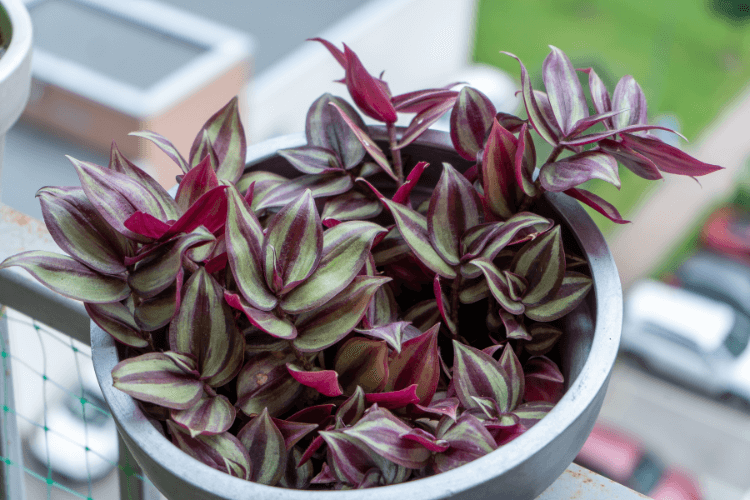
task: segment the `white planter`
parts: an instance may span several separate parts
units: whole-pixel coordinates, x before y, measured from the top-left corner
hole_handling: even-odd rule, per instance
[[[2,162],[5,137],[6,133],[19,118],[25,107],[29,96],[31,73],[32,29],[31,19],[26,8],[21,0],[0,0],[0,30],[4,40],[10,39],[10,43],[7,47],[7,51],[0,58],[0,175],[2,171]]]

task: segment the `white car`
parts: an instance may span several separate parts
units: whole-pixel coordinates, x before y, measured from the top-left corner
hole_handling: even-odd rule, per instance
[[[750,408],[750,350],[747,345],[750,338],[750,317],[724,302],[683,288],[674,287],[658,281],[644,280],[633,285],[627,294],[624,306],[624,317],[621,350],[639,360],[645,368],[724,400]]]

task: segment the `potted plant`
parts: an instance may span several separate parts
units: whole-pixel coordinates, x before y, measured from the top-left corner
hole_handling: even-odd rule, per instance
[[[385,82],[369,74],[353,51],[320,40],[346,71],[344,81],[357,109],[329,93],[315,101],[307,114],[306,133],[247,148],[234,100],[209,119],[185,159],[167,139],[150,132],[135,133],[156,143],[183,171],[174,199],[113,147],[108,168],[73,159],[82,187],[44,188],[38,193],[49,232],[68,256],[31,251],[8,258],[0,267],[21,266],[53,290],[84,302],[92,320],[92,354],[100,384],[126,443],[158,489],[175,498],[324,498],[334,489],[343,497],[479,498],[503,493],[507,498],[533,498],[555,480],[580,449],[599,411],[619,341],[622,303],[618,275],[601,234],[575,200],[580,200],[619,224],[625,222],[613,206],[578,185],[595,177],[619,186],[618,161],[644,178],[661,178],[660,171],[695,176],[718,170],[648,135],[645,97],[632,77],[623,77],[611,97],[592,69],[586,69],[595,115],[591,115],[575,70],[564,52],[554,48],[543,64],[546,93],[532,89],[525,66],[520,67],[527,119],[497,112],[487,98],[475,89],[445,87],[392,96]],[[537,163],[533,132],[554,146],[547,160]],[[448,110],[451,114],[451,135],[427,129]],[[399,113],[416,113],[406,129],[394,126]],[[386,125],[366,128],[359,112]]]
[[[6,133],[18,119],[23,111],[29,96],[31,81],[31,65],[32,31],[31,21],[27,10],[21,0],[0,0],[0,173],[2,169],[2,160]]]

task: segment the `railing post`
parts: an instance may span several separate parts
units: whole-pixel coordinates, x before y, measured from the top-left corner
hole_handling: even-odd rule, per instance
[[[0,402],[2,406],[2,412],[0,412],[0,454],[2,454],[2,461],[0,468],[0,500],[26,500],[25,483],[21,439],[18,429],[16,419],[10,351],[7,314],[4,306],[0,306],[0,346],[2,350],[2,356],[0,360],[2,373],[0,377]]]

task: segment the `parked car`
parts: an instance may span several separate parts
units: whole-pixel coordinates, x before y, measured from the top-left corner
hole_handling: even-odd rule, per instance
[[[635,439],[610,426],[598,422],[575,460],[578,464],[656,500],[699,500],[703,498],[697,481],[685,472],[674,467],[667,466],[657,457],[646,449]]]
[[[648,369],[708,394],[741,406],[750,405],[750,351],[747,347],[750,339],[750,317],[748,313],[749,300],[742,309],[728,300],[740,301],[745,291],[741,290],[738,275],[725,276],[716,267],[717,263],[701,256],[682,265],[676,274],[680,287],[651,280],[640,281],[631,287],[625,299],[621,350],[637,359]],[[746,284],[750,296],[750,280]]]

